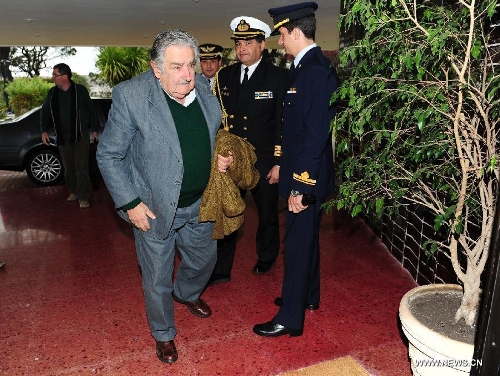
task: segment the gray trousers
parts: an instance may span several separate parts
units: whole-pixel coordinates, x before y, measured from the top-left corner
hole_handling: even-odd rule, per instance
[[[172,292],[181,299],[187,301],[194,301],[198,299],[206,285],[216,263],[216,241],[211,238],[214,224],[212,222],[200,223],[198,217],[201,199],[194,204],[185,208],[178,208],[174,220],[172,229],[167,239],[156,239],[149,236],[138,229],[134,229],[135,241],[138,261],[142,272],[142,283],[148,320],[152,335],[157,341],[168,341],[173,339],[177,332],[174,320],[174,313]],[[179,252],[180,260],[174,282],[173,277],[176,245]]]
[[[59,149],[64,168],[65,181],[71,193],[77,194],[79,201],[89,201],[91,187],[89,175],[89,154],[90,142],[88,138],[71,145],[68,141],[65,145],[60,145]],[[70,135],[65,135],[64,137],[65,141],[70,139]]]

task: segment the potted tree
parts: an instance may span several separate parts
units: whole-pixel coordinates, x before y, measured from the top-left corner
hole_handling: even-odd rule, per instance
[[[451,287],[451,292],[460,298],[454,317],[453,323],[464,322],[471,327],[475,325],[481,293],[480,280],[487,261],[493,227],[499,173],[498,144],[500,113],[499,94],[500,78],[494,24],[491,19],[497,14],[497,0],[398,0],[386,1],[364,0],[344,0],[344,13],[340,18],[340,29],[363,27],[363,37],[339,53],[341,69],[349,73],[331,100],[347,103],[331,124],[337,139],[336,151],[339,158],[338,179],[340,183],[337,196],[327,203],[327,208],[345,209],[356,215],[362,212],[396,218],[403,206],[414,205],[431,214],[435,231],[443,236],[421,245],[430,255],[438,249],[449,253],[459,285]],[[432,367],[417,370],[418,352],[429,353],[420,342],[425,338],[423,329],[409,329],[406,325],[410,320],[401,317],[402,327],[410,341],[410,354],[414,374],[428,374]],[[438,362],[466,372],[470,366],[466,359],[462,362],[449,360],[449,354],[437,351]],[[456,355],[472,357],[473,345]],[[403,298],[409,305],[416,298],[413,291]],[[441,336],[431,338],[434,343],[441,343]],[[436,295],[433,285],[425,293]],[[436,374],[445,375],[443,367]]]

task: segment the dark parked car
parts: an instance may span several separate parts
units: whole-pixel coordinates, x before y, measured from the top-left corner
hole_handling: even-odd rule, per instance
[[[60,181],[63,176],[63,169],[61,160],[58,149],[55,145],[55,137],[53,128],[49,129],[49,135],[51,139],[51,146],[44,145],[41,141],[41,135],[39,126],[40,122],[40,111],[41,107],[37,107],[17,118],[5,121],[0,121],[0,170],[22,171],[25,170],[32,181],[40,185],[46,186],[54,184]],[[92,98],[99,121],[99,133],[101,133],[105,125],[111,105],[111,99],[107,98]],[[92,132],[89,128],[89,137]]]

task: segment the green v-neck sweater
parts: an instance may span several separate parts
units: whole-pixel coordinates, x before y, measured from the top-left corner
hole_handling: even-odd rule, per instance
[[[165,94],[166,99],[174,121],[181,149],[183,161],[184,171],[179,200],[178,207],[187,207],[193,204],[202,196],[203,192],[207,185],[209,178],[211,166],[211,150],[210,139],[206,120],[197,99],[196,99],[189,105],[185,107]]]

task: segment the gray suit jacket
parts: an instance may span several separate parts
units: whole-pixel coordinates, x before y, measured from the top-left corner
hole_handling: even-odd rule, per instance
[[[104,131],[99,141],[97,159],[103,178],[121,217],[128,221],[128,215],[120,208],[138,197],[147,205],[156,216],[156,220],[150,220],[151,228],[145,235],[160,239],[166,238],[169,234],[176,210],[183,177],[183,159],[175,125],[160,84],[151,70],[116,86],[113,90],[112,105]],[[211,92],[207,81],[196,75],[196,96],[207,122],[213,155],[216,134],[221,122],[221,110],[217,99]]]

